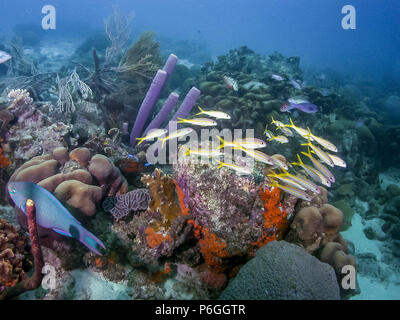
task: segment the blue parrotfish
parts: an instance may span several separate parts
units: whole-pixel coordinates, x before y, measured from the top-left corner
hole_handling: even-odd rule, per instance
[[[34,201],[36,209],[36,218],[39,225],[45,228],[51,229],[59,234],[77,239],[93,252],[99,255],[103,255],[99,251],[100,247],[105,249],[104,244],[95,236],[83,227],[79,221],[73,216],[52,193],[40,186],[31,182],[9,182],[7,186],[8,191],[15,205],[26,214],[26,202],[28,198]]]

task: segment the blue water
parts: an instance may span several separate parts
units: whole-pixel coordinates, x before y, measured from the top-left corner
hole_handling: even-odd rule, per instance
[[[254,0],[250,1],[238,0],[204,0],[200,1],[188,0],[124,0],[114,1],[110,0],[64,1],[20,0],[16,1],[2,0],[0,4],[0,35],[8,35],[16,23],[25,23],[40,26],[42,16],[41,11],[42,5],[53,4],[57,11],[57,29],[44,32],[48,37],[82,37],[86,34],[103,29],[103,19],[107,17],[116,5],[122,12],[136,12],[132,27],[133,34],[137,36],[144,30],[152,30],[160,37],[198,41],[206,45],[212,58],[230,49],[245,45],[259,53],[269,53],[276,50],[286,56],[299,55],[303,67],[327,68],[353,75],[364,75],[376,80],[386,77],[399,79],[400,69],[400,26],[397,19],[400,15],[400,2],[395,0],[353,0],[349,2],[333,0],[328,1],[312,0]],[[352,4],[356,10],[356,30],[343,30],[341,26],[342,13],[341,8],[346,4]]]

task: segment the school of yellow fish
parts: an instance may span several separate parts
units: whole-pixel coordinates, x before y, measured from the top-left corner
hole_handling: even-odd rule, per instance
[[[216,159],[223,155],[221,149],[227,147],[241,151],[248,157],[271,166],[268,176],[270,181],[269,186],[279,188],[284,191],[306,201],[311,201],[313,194],[322,192],[316,183],[329,187],[335,182],[335,178],[332,173],[326,166],[332,167],[336,166],[343,167],[347,166],[344,160],[331,152],[337,153],[337,147],[329,141],[313,134],[309,128],[306,129],[296,126],[290,117],[290,123],[286,124],[272,118],[271,122],[281,134],[275,135],[269,130],[267,124],[264,132],[268,142],[276,142],[282,144],[289,143],[288,137],[293,137],[295,133],[307,141],[300,145],[307,147],[307,152],[300,152],[310,160],[311,164],[305,164],[299,154],[297,154],[297,162],[290,163],[291,167],[296,166],[304,170],[304,174],[295,173],[295,174],[288,172],[289,168],[288,164],[283,161],[276,156],[270,156],[256,149],[264,148],[268,145],[264,140],[256,138],[250,138],[236,139],[232,141],[227,141],[218,135],[217,137],[220,141],[220,145],[215,148],[190,148],[182,146],[185,151],[184,156],[201,156],[203,157],[214,158],[219,168],[226,167],[236,171],[237,174],[241,174],[248,175],[252,173],[252,169],[248,166],[231,163],[225,163]],[[171,139],[178,138],[190,134],[194,129],[186,127],[187,128],[178,129],[167,136],[162,138],[168,131],[164,129],[157,129],[151,130],[147,136],[138,138],[140,144],[144,141],[151,140],[157,138],[162,142],[162,148],[165,142]],[[200,117],[195,117],[190,119],[186,119],[178,118],[178,123],[208,127],[216,126],[217,122],[213,119]],[[221,111],[206,111],[199,107],[199,112],[195,115],[205,115],[217,119],[230,119],[229,114]],[[306,178],[307,175],[311,180]]]

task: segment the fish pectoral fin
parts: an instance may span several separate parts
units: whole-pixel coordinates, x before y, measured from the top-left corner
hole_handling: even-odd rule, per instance
[[[64,236],[71,237],[73,236],[67,231],[60,229],[56,228],[52,228],[52,230]]]

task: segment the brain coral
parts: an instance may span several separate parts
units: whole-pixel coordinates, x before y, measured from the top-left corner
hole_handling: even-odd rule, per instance
[[[254,258],[248,262],[242,267],[237,275],[230,283],[218,299],[273,300],[279,299],[286,300],[320,299],[340,299],[340,293],[335,273],[332,267],[325,263],[323,263],[303,249],[297,246],[284,241],[273,241],[264,246],[257,251]]]

